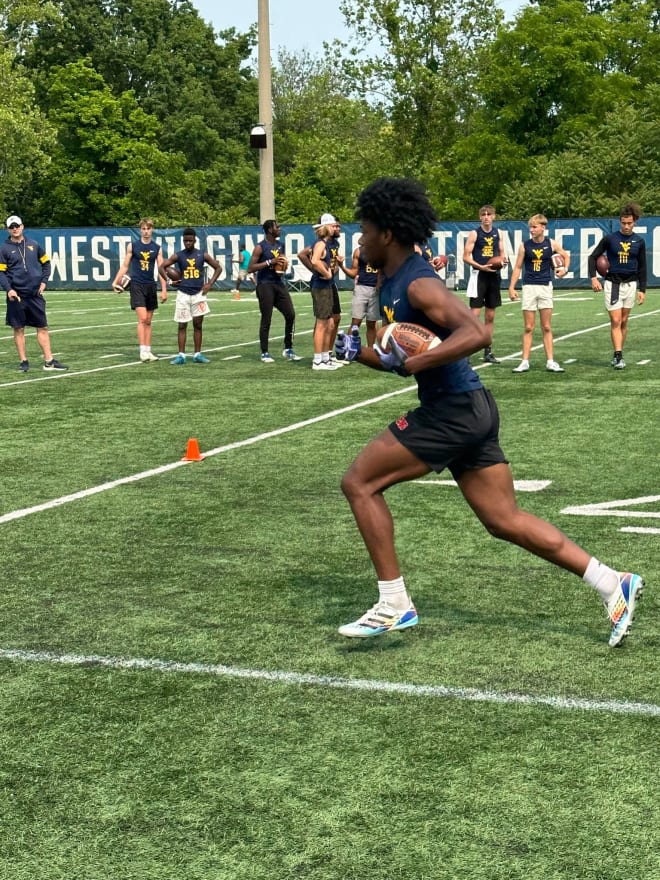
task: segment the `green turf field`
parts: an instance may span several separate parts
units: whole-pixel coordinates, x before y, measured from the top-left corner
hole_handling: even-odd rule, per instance
[[[354,365],[334,373],[312,373],[310,295],[296,294],[298,364],[281,361],[283,321],[274,315],[270,367],[259,363],[257,299],[215,293],[205,328],[206,366],[138,363],[134,316],[124,294],[51,292],[47,297],[54,355],[72,367],[66,375],[44,373],[33,334],[27,337],[31,371],[21,375],[9,328],[0,333],[2,612],[0,616],[0,880],[545,880],[660,880],[659,719],[660,465],[657,452],[660,387],[660,296],[654,292],[632,313],[624,372],[612,370],[609,331],[601,297],[583,291],[557,294],[553,326],[563,375],[547,373],[538,347],[528,374],[515,375],[522,330],[521,306],[506,304],[496,314],[495,353],[504,360],[479,372],[501,406],[502,443],[521,488],[520,504],[553,522],[606,563],[643,574],[647,584],[631,635],[620,650],[607,648],[609,626],[597,595],[578,579],[487,535],[444,475],[390,489],[402,567],[420,615],[420,626],[362,644],[340,638],[336,627],[359,616],[376,598],[375,579],[338,481],[366,440],[415,403],[414,382]],[[174,356],[173,297],[155,316],[153,350]],[[201,464],[180,461],[192,436],[208,456]]]

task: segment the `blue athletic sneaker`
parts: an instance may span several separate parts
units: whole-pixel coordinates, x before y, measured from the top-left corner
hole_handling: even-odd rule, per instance
[[[403,629],[415,626],[418,622],[418,616],[415,608],[412,604],[404,611],[395,610],[381,600],[356,621],[339,627],[338,633],[351,638],[366,638],[376,636],[390,631]]]
[[[210,360],[206,357],[200,352],[199,352],[194,355],[193,360],[194,363],[198,363],[205,364],[210,363]]]
[[[303,359],[296,354],[292,348],[288,348],[283,350],[282,355],[283,358],[290,361],[299,361]]]
[[[176,354],[178,355],[173,359],[170,362],[171,365],[185,365],[186,363],[186,359],[185,355],[180,354]]]
[[[641,596],[645,582],[639,575],[632,573],[622,573],[619,577],[619,584],[615,593],[607,604],[608,615],[613,625],[609,642],[610,647],[617,647],[629,633],[633,619],[637,599]]]

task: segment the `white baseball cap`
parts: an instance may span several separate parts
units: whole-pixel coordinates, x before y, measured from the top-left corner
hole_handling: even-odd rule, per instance
[[[12,215],[7,218],[6,223],[7,228],[8,228],[15,224],[20,226],[24,225],[22,219],[16,215]]]
[[[329,213],[324,213],[320,218],[318,223],[313,225],[313,229],[317,229],[325,225],[334,225],[338,223],[336,219],[333,215]]]

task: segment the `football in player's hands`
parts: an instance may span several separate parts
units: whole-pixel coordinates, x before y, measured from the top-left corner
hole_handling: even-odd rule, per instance
[[[604,254],[599,255],[596,261],[596,265],[597,269],[599,275],[605,278],[609,270],[609,261],[607,255],[603,253]]]
[[[555,274],[561,274],[559,270],[565,269],[565,263],[564,259],[562,255],[558,253],[553,253],[551,258],[553,267],[555,271]]]
[[[498,256],[493,256],[487,261],[486,265],[490,268],[496,270],[500,270],[504,266],[506,261],[504,257]]]
[[[393,322],[379,329],[377,333],[377,343],[381,350],[386,353],[390,351],[392,339],[408,358],[439,346],[441,339],[426,327],[410,322]]]

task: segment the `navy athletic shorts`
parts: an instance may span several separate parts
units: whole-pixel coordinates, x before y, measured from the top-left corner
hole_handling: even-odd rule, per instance
[[[131,281],[130,286],[130,301],[131,309],[135,310],[137,307],[142,307],[151,312],[155,311],[158,307],[157,288],[156,282],[143,283]]]
[[[469,299],[469,308],[482,308],[495,309],[501,306],[502,302],[501,295],[501,277],[499,272],[495,273],[484,271],[479,271],[477,279],[477,297]]]
[[[433,470],[438,473],[448,467],[455,480],[468,470],[478,470],[495,464],[508,462],[499,444],[499,415],[495,401],[490,392],[484,389],[474,391],[447,395],[429,404],[423,404],[390,424],[389,428],[402,445]]]
[[[47,327],[46,308],[46,301],[43,295],[33,294],[18,291],[21,301],[7,299],[6,324],[15,329],[21,329],[27,326],[39,329]]]

